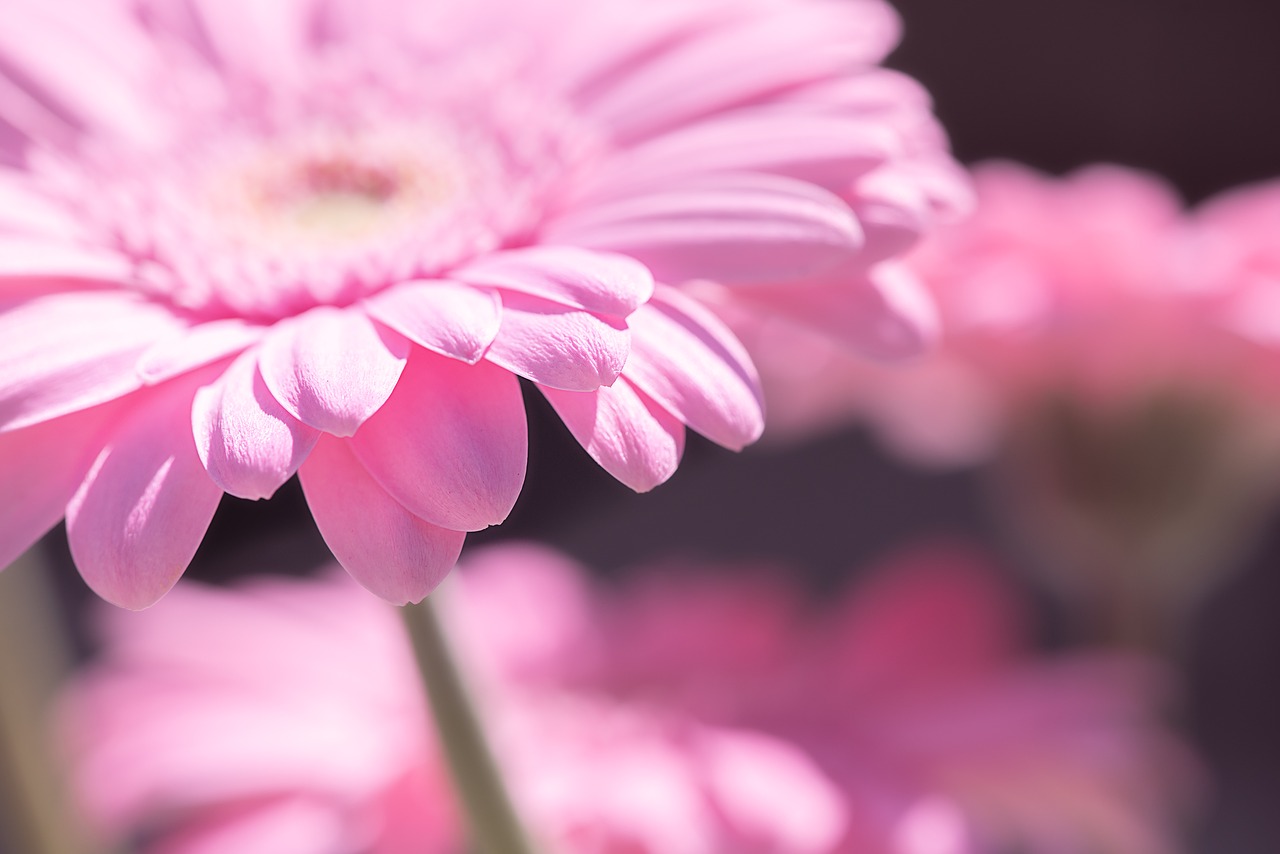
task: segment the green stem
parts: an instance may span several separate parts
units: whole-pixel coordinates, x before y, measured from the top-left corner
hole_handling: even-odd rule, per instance
[[[447,584],[418,605],[408,605],[401,609],[429,701],[439,739],[445,753],[457,795],[470,827],[472,844],[477,854],[535,854],[536,850],[526,834],[502,779],[457,659],[450,646],[442,610],[448,596]]]

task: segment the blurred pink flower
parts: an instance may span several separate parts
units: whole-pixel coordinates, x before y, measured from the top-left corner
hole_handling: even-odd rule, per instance
[[[1151,720],[1155,672],[1136,661],[1083,656],[1039,662],[1022,650],[1018,610],[984,568],[962,554],[938,550],[898,561],[833,607],[816,612],[774,577],[683,567],[640,575],[618,587],[595,586],[572,564],[540,548],[514,546],[477,553],[453,590],[456,638],[474,673],[501,763],[528,822],[554,852],[971,854],[1018,842],[1037,854],[1070,850],[1155,854],[1173,851],[1172,817],[1190,772],[1180,748]],[[324,582],[259,581],[236,592],[186,584],[146,614],[107,612],[105,657],[69,690],[64,721],[76,781],[94,818],[112,835],[135,834],[151,841],[148,852],[452,852],[460,849],[460,831],[400,626],[386,610],[337,575]]]
[[[755,440],[763,426],[756,375],[742,347],[712,314],[677,288],[705,278],[743,294],[757,281],[795,280],[798,295],[818,292],[845,307],[851,336],[880,323],[911,324],[861,283],[804,284],[825,271],[897,254],[955,175],[925,100],[911,80],[875,67],[897,39],[898,21],[880,0],[681,0],[412,2],[337,0],[14,0],[0,39],[0,478],[27,490],[0,518],[0,565],[6,564],[65,514],[72,555],[90,587],[129,608],[145,607],[171,587],[197,549],[222,493],[262,499],[297,471],[319,528],[341,563],[365,586],[393,602],[421,599],[453,564],[466,533],[504,520],[525,477],[527,433],[518,376],[534,382],[589,453],[622,482],[643,491],[670,477],[681,455],[685,425],[732,449]]]
[[[1240,309],[1251,283],[1241,247],[1249,230],[1260,252],[1267,219],[1237,204],[1229,226],[1226,203],[1209,204],[1201,215],[1187,216],[1173,190],[1157,177],[1116,166],[1091,166],[1059,180],[1011,163],[989,163],[974,169],[979,205],[970,220],[939,230],[904,261],[935,297],[947,336],[936,352],[902,368],[857,364],[826,344],[806,339],[798,359],[787,349],[801,337],[777,323],[743,316],[737,325],[763,374],[771,413],[770,430],[797,435],[857,418],[868,420],[891,447],[916,461],[939,464],[969,463],[989,456],[1004,439],[1010,422],[1052,397],[1067,397],[1100,413],[1137,408],[1158,395],[1182,392],[1239,410],[1235,423],[1280,436],[1280,425],[1270,413],[1279,394],[1275,355],[1242,339],[1231,326],[1272,323],[1277,310]]]

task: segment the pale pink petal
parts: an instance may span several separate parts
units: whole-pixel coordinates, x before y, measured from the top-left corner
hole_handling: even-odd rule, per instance
[[[604,88],[586,104],[586,111],[624,140],[647,136],[708,114],[768,97],[789,88],[839,75],[854,65],[876,63],[898,39],[899,22],[892,10],[881,2],[795,4],[783,15],[766,3],[755,6],[764,14],[743,14],[731,23],[710,29],[659,55],[639,56],[625,77]]]
[[[736,289],[727,298],[738,300],[768,314],[787,318],[824,334],[839,343],[874,359],[893,361],[919,356],[933,344],[939,332],[938,314],[929,290],[903,265],[887,262],[867,270],[849,269],[842,275],[835,271],[823,275],[820,280],[748,289]]]
[[[137,363],[138,376],[147,384],[155,384],[236,354],[261,339],[266,328],[233,318],[199,324],[176,332],[156,342],[141,355]]]
[[[43,237],[11,235],[0,236],[0,279],[20,278],[81,279],[93,281],[120,282],[132,280],[134,271],[134,264],[123,256],[108,249],[84,246]]]
[[[12,495],[5,503],[5,512],[0,517],[0,569],[6,566],[32,545],[64,516],[66,505],[82,481],[99,448],[104,427],[126,402],[109,404],[69,415],[20,430],[0,433],[0,483],[21,488],[20,499]]]
[[[644,263],[658,280],[676,284],[699,277],[728,282],[764,282],[790,279],[830,267],[855,254],[862,244],[862,233],[848,205],[832,194],[806,183],[779,176],[725,173],[613,202],[582,208],[548,226],[545,238],[629,254]]]
[[[0,167],[0,231],[36,235],[73,241],[81,235],[81,228],[71,211],[41,194],[22,173]]]
[[[832,115],[799,113],[795,110],[760,108],[739,111],[666,134],[618,154],[592,175],[590,198],[608,198],[642,193],[656,186],[668,186],[709,172],[728,171],[765,172],[811,182],[837,193],[848,191],[853,179],[901,151],[898,135],[878,121]]]
[[[575,438],[602,467],[621,482],[638,492],[646,492],[670,478],[677,468],[684,447],[684,428],[680,421],[633,386],[623,377],[611,386],[591,392],[570,392],[547,388],[540,388]]]
[[[265,81],[279,82],[291,80],[299,71],[304,58],[316,4],[315,0],[273,0],[269,2],[227,2],[223,0],[192,0],[192,4],[216,53],[230,70],[254,75]]]
[[[278,326],[267,335],[259,350],[258,367],[269,390],[291,415],[310,427],[339,436],[349,436],[385,403],[398,381],[411,345],[396,333],[379,328],[361,311],[320,307]]]
[[[103,598],[122,607],[137,609],[151,605],[172,587],[194,556],[223,493],[209,478],[196,453],[189,426],[193,382],[158,387],[143,393],[117,423],[81,486],[67,506],[67,533],[72,557],[88,585]]]
[[[256,499],[269,497],[295,472],[314,444],[319,433],[291,416],[269,391],[258,370],[256,350],[250,350],[237,357],[217,380],[197,392],[191,412],[191,419],[200,459],[214,482],[227,492],[238,497]]]
[[[242,854],[349,854],[353,844],[350,818],[340,805],[319,799],[309,800],[295,797],[274,799],[239,805],[235,808],[211,811],[198,819],[182,824],[176,832],[165,835],[148,847],[149,854],[228,854],[233,851]]]
[[[140,353],[154,342],[182,326],[168,311],[126,293],[106,291],[75,291],[50,294],[22,301],[0,312],[0,430],[17,429],[117,398],[141,386],[134,366]]]
[[[503,306],[502,327],[486,355],[486,359],[511,371],[546,386],[574,391],[589,391],[612,383],[623,369],[630,347],[630,335],[625,322],[615,317],[602,317],[586,311],[570,309],[560,304],[518,293],[502,293]]]
[[[739,449],[756,440],[763,430],[763,405],[759,379],[746,351],[721,322],[699,304],[671,288],[660,287],[652,301],[638,311],[630,320],[633,336],[632,354],[626,368],[625,377],[697,432],[726,447]]]
[[[654,286],[653,277],[645,267],[628,256],[584,250],[576,247],[536,246],[487,255],[472,262],[454,273],[461,280],[477,284],[519,291],[596,313],[627,316],[651,297]]]
[[[323,435],[299,471],[299,477],[315,522],[331,551],[347,571],[371,592],[395,604],[420,601],[438,585],[456,562],[466,534],[433,525],[413,515],[382,489],[354,456],[345,441]]]
[[[499,331],[501,319],[501,301],[496,292],[445,280],[432,281],[411,281],[394,286],[367,300],[365,307],[370,316],[414,342],[435,352],[470,363],[478,361]]]
[[[74,5],[14,0],[6,3],[4,27],[0,27],[0,51],[5,61],[77,120],[105,132],[143,143],[154,142],[167,132],[165,111],[155,109],[147,100],[143,78],[156,55],[139,29],[111,3],[88,1]]]
[[[523,485],[527,456],[527,425],[519,383],[512,374],[485,361],[469,365],[419,350],[412,353],[397,391],[350,441],[355,454],[382,487],[417,517],[453,530],[478,530],[506,519]]]

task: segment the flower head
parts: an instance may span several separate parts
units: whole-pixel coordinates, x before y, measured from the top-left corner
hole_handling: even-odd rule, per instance
[[[457,579],[455,637],[474,674],[498,758],[528,824],[552,851],[722,854],[755,851],[882,854],[976,854],[1018,844],[1035,853],[1071,846],[1128,854],[1172,852],[1172,815],[1188,770],[1182,750],[1151,721],[1157,674],[1140,661],[1089,656],[1044,662],[1025,652],[1019,638],[1020,612],[978,560],[943,549],[901,559],[828,610],[810,611],[796,592],[772,577],[686,566],[638,573],[620,587],[595,586],[577,566],[542,548],[511,546],[475,553]],[[239,591],[185,585],[146,614],[107,612],[105,657],[68,694],[65,722],[78,788],[106,830],[152,838],[157,851],[216,851],[233,838],[241,851],[455,851],[461,834],[410,656],[395,619],[372,598],[350,596],[350,582],[336,574],[322,582],[259,581]]]
[[[685,425],[732,449],[756,439],[763,425],[755,372],[739,343],[692,294],[705,282],[745,296],[759,283],[809,280],[827,270],[861,267],[902,250],[944,193],[950,161],[922,94],[910,80],[874,67],[896,40],[897,20],[879,0],[659,0],[410,3],[403,0],[86,0],[17,0],[0,35],[0,476],[29,490],[0,520],[1,565],[65,515],[73,558],[91,587],[115,603],[141,608],[165,593],[192,558],[222,494],[265,498],[297,471],[320,531],[345,567],[370,589],[395,602],[422,598],[455,560],[466,532],[503,521],[523,484],[527,440],[518,376],[536,383],[589,454],[628,486],[647,490],[671,475],[681,454]],[[886,323],[908,331],[911,319],[861,285],[837,288],[849,336]]]

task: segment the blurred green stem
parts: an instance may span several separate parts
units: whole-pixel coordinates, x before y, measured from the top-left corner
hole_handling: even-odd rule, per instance
[[[84,854],[90,850],[67,792],[60,765],[51,750],[50,708],[57,686],[70,668],[71,658],[61,627],[60,617],[49,583],[49,571],[34,548],[0,573],[0,793],[4,793],[0,809],[6,836],[12,835],[19,851],[35,854]]]
[[[526,834],[506,788],[485,735],[483,725],[466,683],[459,661],[449,643],[446,618],[442,612],[448,600],[450,585],[446,582],[421,604],[405,606],[401,609],[429,701],[440,743],[446,756],[457,796],[467,819],[473,850],[479,854],[535,854],[536,850]]]

